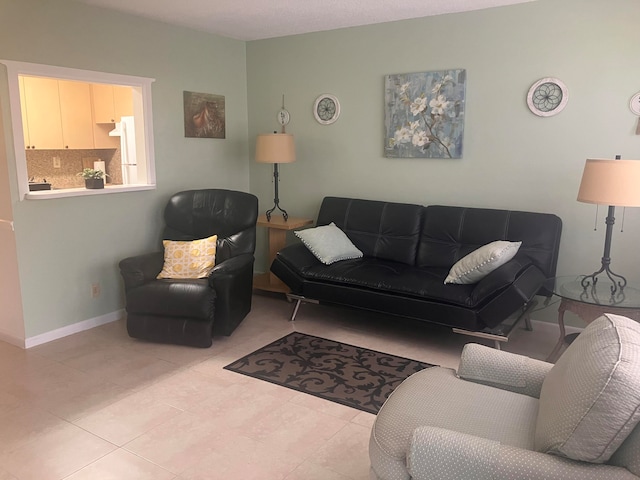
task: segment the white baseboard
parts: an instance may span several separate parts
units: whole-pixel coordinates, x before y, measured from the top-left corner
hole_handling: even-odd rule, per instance
[[[77,333],[109,323],[116,321],[123,317],[125,310],[121,309],[107,314],[92,318],[42,334],[27,338],[24,342],[23,348],[29,348]]]
[[[530,319],[534,327],[537,326],[541,328],[552,328],[559,331],[559,326],[557,322],[551,322],[540,320]],[[565,325],[565,330],[566,334],[581,333],[584,329],[584,327],[576,327]]]
[[[23,339],[2,331],[0,331],[0,341],[2,341],[10,344],[24,349],[25,347],[25,342]]]

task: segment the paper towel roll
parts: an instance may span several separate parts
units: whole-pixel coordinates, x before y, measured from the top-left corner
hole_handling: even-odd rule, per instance
[[[94,161],[94,165],[93,169],[96,170],[102,171],[104,174],[104,182],[106,185],[106,169],[105,162],[103,161]]]

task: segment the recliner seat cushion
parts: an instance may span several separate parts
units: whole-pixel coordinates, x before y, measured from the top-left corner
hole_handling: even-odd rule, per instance
[[[610,314],[606,314],[589,325],[576,339],[546,376],[540,395],[540,410],[536,428],[535,447],[538,451],[560,455],[573,459],[597,463],[607,462],[640,420],[640,374],[635,366],[640,355],[640,325],[628,318]]]
[[[213,316],[215,306],[216,292],[208,284],[208,279],[188,280],[181,280],[157,280],[132,289],[127,292],[127,303],[126,307],[128,313],[174,317],[183,317],[205,320],[210,320]]]
[[[533,449],[535,426],[539,400],[531,397],[459,379],[452,370],[435,366],[414,374],[400,384],[387,400],[378,414],[371,434],[369,451],[372,468],[382,478],[408,479],[406,460],[412,434],[417,427],[427,425],[469,434],[525,449]]]

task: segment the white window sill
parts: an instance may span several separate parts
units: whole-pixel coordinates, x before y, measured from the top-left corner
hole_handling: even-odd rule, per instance
[[[28,192],[25,196],[26,199],[33,200],[44,200],[57,198],[83,196],[92,195],[111,194],[135,191],[154,190],[157,186],[154,184],[141,184],[137,185],[117,185],[111,186],[107,185],[104,189],[97,189],[75,188],[52,190],[47,190]]]

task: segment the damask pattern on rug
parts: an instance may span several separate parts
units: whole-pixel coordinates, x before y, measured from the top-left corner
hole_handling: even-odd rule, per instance
[[[293,332],[224,367],[226,369],[319,397],[371,413],[376,414],[391,392],[406,378],[412,374],[434,365],[301,333]]]

